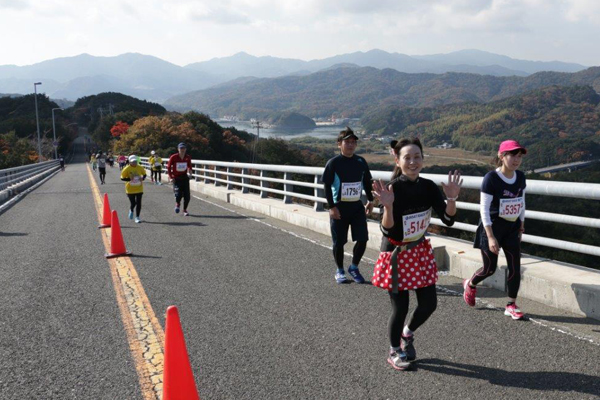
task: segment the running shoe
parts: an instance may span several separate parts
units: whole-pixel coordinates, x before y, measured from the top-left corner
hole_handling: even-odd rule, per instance
[[[134,214],[132,210],[130,210],[128,216],[129,219],[132,220],[133,220],[134,216]]]
[[[475,306],[476,302],[476,288],[473,288],[468,284],[469,280],[468,279],[464,280],[463,285],[464,290],[463,297],[466,304],[472,307]]]
[[[139,217],[136,217],[135,219],[135,223],[141,223],[141,221]]]
[[[387,361],[394,369],[399,370],[406,370],[410,367],[410,363],[407,359],[406,354],[402,351],[391,351],[388,357]]]
[[[507,305],[505,309],[504,315],[506,316],[510,316],[513,320],[520,320],[524,318],[524,315],[515,303],[512,303],[514,304]]]
[[[364,278],[361,274],[357,266],[356,268],[349,268],[348,273],[351,275],[355,282],[360,284],[365,283],[365,279]]]
[[[186,210],[184,210],[183,215],[184,216],[189,216],[190,215],[188,211]]]
[[[401,337],[401,349],[405,354],[406,352],[407,361],[414,361],[416,358],[416,350],[413,343],[414,343],[414,335],[407,336],[403,335]]]
[[[180,205],[178,204],[177,203],[174,210],[177,215],[180,211]]]
[[[349,281],[344,272],[336,272],[335,277],[336,282],[339,284],[341,284],[348,283]]]

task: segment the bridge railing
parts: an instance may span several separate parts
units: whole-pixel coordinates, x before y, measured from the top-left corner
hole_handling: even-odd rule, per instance
[[[196,180],[217,186],[225,186],[229,189],[239,189],[244,193],[254,190],[262,198],[267,197],[269,193],[280,195],[283,202],[291,203],[294,198],[312,202],[315,211],[322,211],[326,202],[323,185],[320,180],[325,168],[284,165],[273,165],[197,160],[193,160],[193,174]],[[527,180],[527,194],[583,199],[600,200],[600,184],[549,181]],[[524,234],[522,238],[523,242],[600,257],[600,247],[539,236]],[[531,210],[527,208],[525,217],[529,219],[552,222],[566,225],[596,228],[600,228],[600,219]],[[480,190],[483,177],[463,176],[463,188]],[[466,223],[456,222],[451,228],[475,233],[478,226]],[[457,201],[457,208],[479,212],[479,204]],[[383,171],[372,171],[373,178],[388,181],[391,177],[391,172]],[[430,179],[437,183],[447,180],[447,175],[435,174],[420,174],[425,178]],[[432,218],[431,224],[445,226],[440,219]],[[307,188],[310,194],[297,192],[300,187]],[[269,187],[270,183],[282,184],[280,189]],[[142,158],[142,165],[149,169],[147,158]],[[295,178],[299,176],[304,178],[302,180]]]
[[[59,161],[53,160],[24,166],[0,170],[0,205],[6,204],[11,198],[27,189],[51,174],[56,170],[60,168]]]
[[[40,163],[32,164],[24,166],[5,169],[0,170],[0,191],[3,191],[11,186],[16,185],[34,176],[51,169],[59,167],[59,161],[55,160]]]

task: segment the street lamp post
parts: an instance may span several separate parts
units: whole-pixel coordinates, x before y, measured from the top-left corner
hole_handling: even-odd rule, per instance
[[[39,118],[38,110],[37,97],[37,85],[41,85],[43,83],[39,82],[35,82],[37,83],[34,83],[34,97],[35,101],[36,121],[37,128],[38,150],[38,162],[42,162],[41,143],[40,135]]]
[[[52,108],[52,114],[53,134],[53,145],[54,149],[55,159],[58,159],[57,154],[57,149],[58,145],[56,141],[55,124],[54,110],[64,110],[61,108]]]

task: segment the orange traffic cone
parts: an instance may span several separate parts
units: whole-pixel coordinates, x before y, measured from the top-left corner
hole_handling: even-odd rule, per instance
[[[103,214],[102,223],[97,227],[102,228],[111,227],[111,211],[109,202],[108,197],[108,196],[105,192],[104,196],[103,205]]]
[[[112,213],[111,224],[111,244],[110,253],[106,253],[105,256],[106,258],[110,258],[128,255],[131,255],[132,253],[126,250],[117,213],[117,211],[113,209]]]
[[[197,391],[194,378],[188,356],[184,338],[179,318],[177,307],[171,305],[167,310],[165,334],[164,368],[163,377],[163,400],[200,400]]]

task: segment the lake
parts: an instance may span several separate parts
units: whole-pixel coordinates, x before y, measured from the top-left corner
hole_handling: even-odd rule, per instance
[[[297,129],[273,128],[266,128],[260,129],[260,138],[278,138],[288,140],[295,138],[304,137],[308,136],[323,139],[336,139],[340,131],[345,128],[341,126],[327,126],[323,127],[317,127],[313,129]],[[250,122],[238,121],[214,120],[220,125],[225,128],[234,126],[236,129],[246,131],[256,136],[256,129],[251,126]]]

